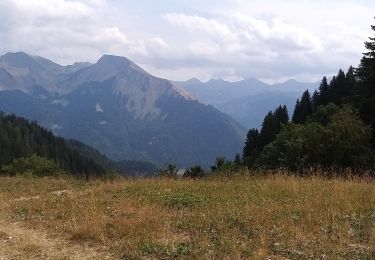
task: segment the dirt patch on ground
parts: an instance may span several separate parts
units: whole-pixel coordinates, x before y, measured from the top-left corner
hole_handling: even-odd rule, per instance
[[[91,247],[87,245],[76,245],[65,239],[58,237],[52,237],[43,231],[42,230],[30,229],[24,227],[19,223],[10,222],[5,220],[0,220],[0,260],[13,259],[91,259],[114,259],[114,257],[107,253]]]

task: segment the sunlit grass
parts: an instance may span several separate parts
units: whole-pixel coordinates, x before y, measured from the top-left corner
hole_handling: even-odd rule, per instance
[[[294,259],[313,258],[322,258],[371,259],[375,258],[375,182],[368,179],[346,180],[340,179],[304,178],[281,176],[255,177],[246,176],[231,178],[221,177],[199,180],[180,180],[162,179],[97,181],[85,182],[74,180],[54,179],[10,178],[4,177],[0,178],[0,197],[2,217],[10,218],[14,221],[22,221],[25,226],[41,227],[53,234],[61,234],[76,242],[86,242],[105,247],[120,258],[129,259],[140,256],[151,258],[198,258],[227,259],[249,258],[262,259],[282,256]]]

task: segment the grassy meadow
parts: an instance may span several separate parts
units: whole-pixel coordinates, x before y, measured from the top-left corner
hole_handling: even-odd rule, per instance
[[[114,259],[307,259],[375,259],[375,181],[370,179],[328,179],[317,177],[302,178],[283,175],[263,177],[239,176],[230,178],[224,177],[213,177],[201,180],[150,179],[95,181],[84,182],[72,179],[52,178],[0,177],[0,219],[33,230],[43,230],[53,237],[61,236],[75,244],[92,246],[108,253]],[[34,248],[32,253],[26,251],[25,255],[31,258],[38,256]]]

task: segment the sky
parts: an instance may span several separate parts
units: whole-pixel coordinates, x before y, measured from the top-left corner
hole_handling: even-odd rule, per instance
[[[11,0],[0,0],[0,53],[23,51],[33,55],[42,56],[63,65],[71,64],[77,61],[95,62],[104,54],[125,56],[156,76],[176,80],[186,80],[192,78],[197,78],[203,81],[220,78],[232,81],[253,77],[269,82],[279,82],[289,79],[312,82],[334,74],[341,68],[346,70],[350,65],[357,66],[364,51],[364,41],[373,34],[369,26],[375,23],[375,1],[370,0],[191,0]]]

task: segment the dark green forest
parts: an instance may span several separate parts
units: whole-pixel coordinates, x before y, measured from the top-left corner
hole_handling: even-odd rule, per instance
[[[26,160],[20,161],[16,161],[21,158],[29,158],[28,163],[43,164],[43,158],[48,160],[47,164],[53,162],[55,168],[78,175],[100,175],[106,173],[106,164],[104,164],[103,159],[96,161],[97,157],[92,158],[92,154],[88,153],[84,154],[83,150],[74,149],[68,141],[60,137],[56,137],[53,133],[38,125],[35,121],[31,122],[23,118],[12,115],[6,115],[0,111],[0,166],[12,165],[16,162],[26,164]],[[78,143],[74,143],[74,147],[78,147]],[[10,167],[2,167],[3,171]],[[79,147],[85,147],[82,143]]]
[[[337,75],[329,82],[325,76],[322,80],[318,90],[311,94],[307,89],[296,103],[291,120],[289,120],[286,107],[279,106],[274,112],[270,111],[264,119],[261,129],[253,129],[249,130],[243,151],[243,162],[246,166],[256,168],[285,168],[291,170],[299,170],[312,167],[334,168],[339,169],[348,168],[364,170],[374,168],[375,140],[375,38],[371,37],[365,42],[366,52],[357,68],[350,67],[346,73],[340,69]],[[373,31],[375,32],[375,26],[371,26]]]
[[[52,132],[38,125],[36,121],[31,122],[21,117],[10,115],[0,112],[0,173],[11,175],[17,172],[31,171],[33,168],[37,175],[44,171],[44,175],[50,175],[60,171],[64,171],[79,177],[96,177],[111,174],[120,174],[130,176],[140,175],[145,176],[154,176],[157,170],[153,164],[147,162],[127,161],[114,162],[95,149],[76,140],[67,140],[63,138],[55,136]]]

